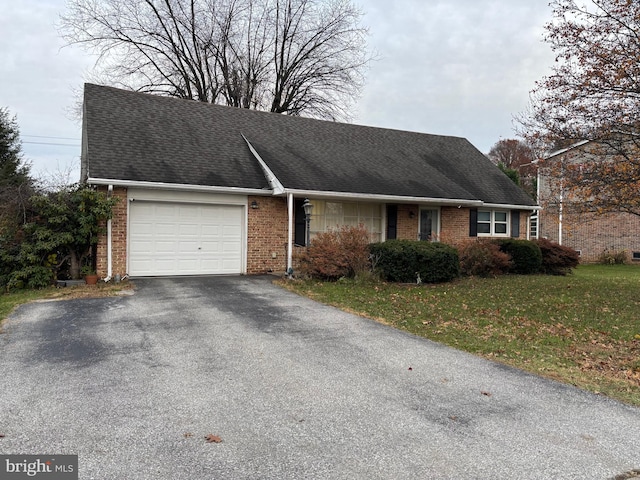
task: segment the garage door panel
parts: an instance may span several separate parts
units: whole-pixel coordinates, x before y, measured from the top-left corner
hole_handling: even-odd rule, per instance
[[[181,236],[186,237],[192,237],[199,238],[201,234],[201,228],[199,225],[191,224],[179,224],[178,227],[178,232]]]
[[[243,219],[244,211],[241,206],[228,205],[171,204],[141,201],[130,204],[130,256],[129,267],[131,276],[215,274],[242,273],[243,232]]]
[[[153,214],[154,217],[159,218],[165,217],[170,218],[175,218],[177,209],[175,205],[171,204],[153,203],[146,203],[149,207],[149,213]]]
[[[233,242],[232,242],[227,241],[222,243],[222,251],[224,252],[231,253],[235,253],[239,254],[240,252],[237,245]]]
[[[216,236],[220,235],[221,229],[221,227],[217,225],[202,225],[202,235],[206,237],[207,236]]]
[[[192,241],[180,241],[177,246],[177,253],[183,255],[197,255],[199,252],[199,243]]]

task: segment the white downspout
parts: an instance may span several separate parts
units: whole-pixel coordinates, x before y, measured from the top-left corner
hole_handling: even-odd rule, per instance
[[[107,275],[104,279],[105,284],[110,281],[112,277],[112,220],[109,218],[107,221]],[[111,183],[108,187],[108,198],[111,198],[113,191],[113,186]]]
[[[564,158],[562,158],[561,161],[560,190],[559,195],[559,207],[558,244],[562,246],[563,232],[563,200],[564,178]]]
[[[288,230],[287,253],[287,275],[291,275],[292,271],[293,241],[293,234],[294,212],[294,199],[292,193],[288,193],[287,197],[288,217]]]
[[[561,192],[560,195],[559,216],[558,244],[562,246],[563,230],[563,196]]]

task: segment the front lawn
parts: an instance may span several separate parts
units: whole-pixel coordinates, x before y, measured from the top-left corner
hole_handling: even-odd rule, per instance
[[[541,375],[640,406],[640,267],[620,265],[613,266],[588,265],[578,267],[573,274],[565,277],[543,276],[502,276],[494,279],[464,278],[448,283],[433,285],[405,285],[345,280],[336,282],[304,281],[282,282],[286,287],[311,298],[445,344]]]

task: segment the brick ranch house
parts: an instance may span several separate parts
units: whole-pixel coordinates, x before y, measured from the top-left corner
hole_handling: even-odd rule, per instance
[[[373,242],[391,239],[462,240],[480,236],[528,238],[529,215],[537,208],[535,203],[466,139],[360,126],[209,104],[86,84],[84,93],[81,179],[120,199],[97,247],[97,273],[107,280],[116,275],[147,276],[283,272],[292,267],[295,249],[306,244],[306,226],[302,202],[308,198],[314,207],[310,222],[310,236],[343,225],[365,225]]]
[[[640,216],[624,213],[608,213],[598,215],[573,208],[570,193],[563,189],[561,165],[578,164],[599,159],[602,155],[602,147],[591,148],[592,143],[588,141],[580,141],[569,147],[553,152],[539,163],[538,176],[538,195],[540,206],[537,236],[557,242],[579,251],[582,263],[595,263],[604,252],[614,253],[625,252],[634,263],[640,261]]]

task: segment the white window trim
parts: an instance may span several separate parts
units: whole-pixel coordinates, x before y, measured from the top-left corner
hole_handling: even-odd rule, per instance
[[[477,224],[480,225],[481,223],[485,224],[488,222],[482,222],[479,220],[481,212],[490,212],[490,233],[481,233],[478,228],[477,237],[510,237],[511,221],[511,213],[509,210],[491,209],[478,209],[478,219]],[[502,224],[506,222],[506,233],[496,233],[495,230],[496,223]],[[496,222],[495,217],[496,213],[506,213],[506,218],[505,222]]]

